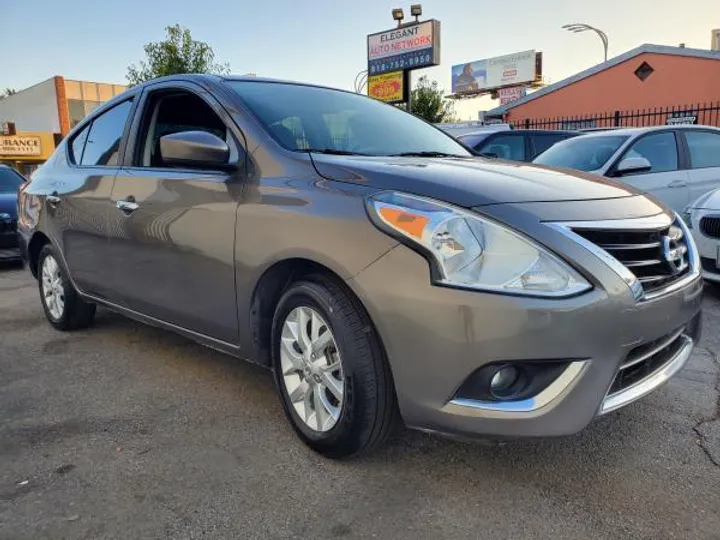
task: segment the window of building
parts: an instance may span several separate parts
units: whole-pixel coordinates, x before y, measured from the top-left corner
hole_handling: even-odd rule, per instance
[[[654,70],[647,62],[643,62],[634,72],[636,76],[640,81],[644,82],[654,71]]]
[[[720,134],[710,132],[698,131],[684,131],[689,148],[691,160],[691,166],[695,169],[699,168],[720,167]]]
[[[113,166],[117,165],[119,147],[132,104],[132,100],[127,100],[105,112],[93,120],[89,132],[81,160],[81,165],[98,166]]]

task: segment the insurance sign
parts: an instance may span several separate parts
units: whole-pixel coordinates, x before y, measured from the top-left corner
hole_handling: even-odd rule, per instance
[[[440,64],[440,21],[430,20],[419,23],[408,25],[367,36],[368,73],[370,76],[393,71],[418,69]]]

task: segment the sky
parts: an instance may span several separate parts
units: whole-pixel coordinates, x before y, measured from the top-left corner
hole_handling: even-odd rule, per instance
[[[366,68],[366,35],[394,27],[390,9],[402,6],[409,19],[409,4],[422,1],[424,19],[433,18],[441,21],[441,65],[413,72],[414,79],[425,74],[449,92],[451,65],[532,49],[543,52],[545,82],[555,82],[602,61],[603,50],[599,38],[593,34],[572,34],[560,28],[565,23],[583,22],[603,29],[609,36],[611,58],[643,43],[709,48],[711,28],[720,28],[719,0],[517,0],[503,2],[480,0],[362,0],[121,0],[1,0],[0,23],[3,52],[0,56],[0,90],[9,87],[19,90],[57,74],[72,79],[125,84],[128,65],[144,59],[143,44],[163,39],[165,26],[177,23],[190,29],[194,39],[207,42],[213,47],[217,61],[230,63],[231,72],[310,82],[352,90],[356,74]],[[492,109],[498,102],[483,98],[458,102],[456,110],[461,120],[476,119],[478,110]]]

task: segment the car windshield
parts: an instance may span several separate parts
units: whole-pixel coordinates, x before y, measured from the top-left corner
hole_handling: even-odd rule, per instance
[[[13,170],[4,168],[0,168],[0,193],[5,194],[12,193],[16,193],[21,185],[24,183],[23,177],[18,173]]]
[[[228,81],[229,85],[238,93],[247,107],[282,146],[290,150],[307,152],[312,151],[333,154],[383,156],[422,156],[431,157],[456,156],[467,157],[471,155],[465,148],[448,135],[427,123],[397,108],[357,94],[324,88],[292,84],[255,81]]]
[[[459,140],[466,145],[472,148],[474,148],[481,143],[491,135],[496,132],[490,131],[491,132],[465,135],[458,137],[458,141]]]
[[[628,138],[627,136],[594,136],[585,135],[561,141],[552,146],[534,159],[533,163],[557,167],[569,168],[584,171],[592,171],[602,168]]]

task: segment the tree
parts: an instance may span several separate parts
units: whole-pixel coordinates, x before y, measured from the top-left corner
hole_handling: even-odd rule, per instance
[[[4,91],[0,94],[0,99],[11,96],[12,95],[17,93],[17,91],[16,90],[12,88],[6,87]]]
[[[224,74],[229,72],[229,65],[214,62],[215,55],[212,48],[207,43],[193,40],[189,29],[176,25],[166,27],[166,37],[165,41],[147,43],[144,47],[146,55],[146,61],[141,61],[138,68],[134,63],[129,66],[127,76],[130,86],[136,85],[149,80],[167,75],[189,73],[205,73]]]
[[[440,89],[436,81],[431,81],[425,76],[421,76],[418,80],[415,88],[411,90],[410,112],[432,123],[452,122],[457,121],[454,108],[454,104],[450,101],[444,98],[444,91]]]

